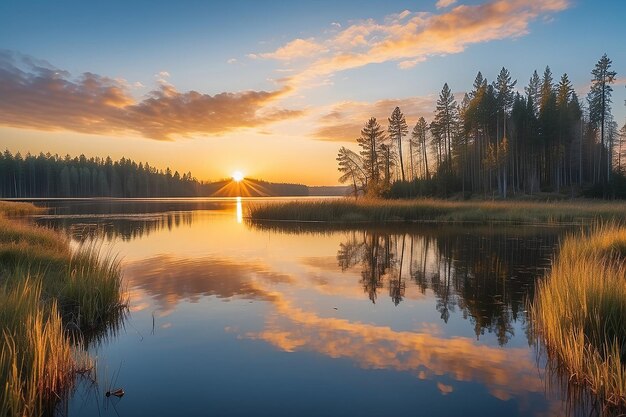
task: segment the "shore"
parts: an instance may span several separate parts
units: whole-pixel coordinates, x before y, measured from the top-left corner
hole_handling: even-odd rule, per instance
[[[359,223],[438,222],[485,222],[534,223],[556,223],[587,224],[595,220],[616,221],[626,220],[626,203],[588,200],[549,202],[509,201],[455,201],[431,199],[403,200],[357,199],[344,198],[342,199],[282,202],[250,207],[248,215],[250,220],[255,221],[323,222],[334,223]]]
[[[551,271],[544,281],[539,281],[531,312],[537,334],[545,343],[549,358],[556,361],[555,369],[563,369],[568,381],[589,389],[608,407],[626,411],[626,311],[626,227],[609,224],[595,227],[589,232],[570,235],[561,244],[559,254],[553,263]]]
[[[22,216],[39,213],[43,211],[29,203],[0,202],[0,321],[3,325],[2,346],[0,353],[0,414],[4,416],[38,416],[51,411],[71,390],[77,373],[90,371],[92,363],[84,348],[85,337],[105,330],[107,326],[120,320],[126,308],[126,296],[122,286],[119,264],[113,257],[101,256],[97,245],[93,244],[71,249],[69,239],[56,231],[35,225]]]

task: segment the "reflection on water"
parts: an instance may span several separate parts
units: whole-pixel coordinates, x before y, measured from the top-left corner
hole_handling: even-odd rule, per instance
[[[568,403],[562,389],[550,390],[552,380],[545,373],[528,330],[526,302],[533,294],[535,280],[544,274],[563,229],[535,227],[402,225],[357,229],[341,226],[242,223],[247,198],[213,201],[113,203],[113,207],[99,207],[106,202],[48,202],[56,212],[38,221],[64,229],[77,240],[105,236],[111,249],[120,253],[131,298],[131,313],[124,331],[92,349],[99,358],[99,388],[109,386],[113,372],[127,394],[113,409],[103,405],[97,388],[82,386],[69,404],[69,415],[228,415],[381,415],[419,412],[425,415],[553,415],[589,413],[578,401]],[[167,387],[167,400],[155,402],[153,396]]]
[[[543,274],[549,264],[557,239],[557,230],[521,237],[511,229],[487,227],[470,229],[454,227],[442,228],[422,228],[417,232],[397,234],[367,231],[351,232],[341,244],[337,256],[338,262],[342,269],[359,268],[364,291],[372,302],[376,302],[380,292],[385,290],[396,306],[403,300],[408,282],[417,286],[423,295],[429,290],[436,299],[436,308],[442,320],[447,323],[451,313],[458,309],[462,316],[470,318],[474,325],[477,339],[486,331],[497,334],[499,344],[505,344],[512,335],[513,329],[511,322],[524,318],[523,312],[528,296],[532,297],[535,279]]]
[[[243,221],[243,216],[242,201],[241,197],[236,197],[236,213],[237,223],[241,224]]]

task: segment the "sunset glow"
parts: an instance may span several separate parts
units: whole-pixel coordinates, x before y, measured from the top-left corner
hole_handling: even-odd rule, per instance
[[[0,349],[0,417],[39,416],[61,411],[69,417],[128,415],[250,415],[297,416],[464,415],[528,417],[626,415],[626,364],[618,359],[626,350],[626,313],[614,307],[626,304],[623,277],[626,263],[610,249],[626,239],[626,0],[328,0],[302,1],[110,0],[102,2],[0,0],[0,269],[11,281],[0,287],[0,325],[5,341]]]
[[[234,173],[233,171],[232,177],[233,181],[237,182],[237,183],[241,182],[244,178],[244,174],[243,173],[239,171],[235,171]]]
[[[200,180],[218,180],[236,164],[245,164],[249,178],[315,185],[338,185],[335,156],[340,145],[356,149],[354,140],[370,115],[385,123],[395,106],[400,106],[411,126],[421,116],[431,122],[437,96],[446,81],[459,102],[479,71],[492,83],[503,65],[508,68],[521,94],[533,70],[550,65],[556,78],[566,71],[581,100],[587,95],[593,63],[606,51],[618,73],[613,96],[615,122],[624,124],[626,91],[622,76],[626,71],[626,52],[623,47],[624,30],[620,17],[626,14],[626,2],[610,1],[611,13],[589,1],[555,0],[544,1],[512,0],[385,2],[348,0],[340,2],[298,2],[276,5],[194,2],[172,14],[167,2],[157,2],[147,20],[144,6],[113,1],[102,7],[76,7],[62,2],[53,7],[31,7],[28,2],[4,2],[0,7],[0,144],[14,153],[45,153],[142,161],[160,169],[191,173]],[[113,31],[109,23],[119,17],[119,10],[123,8],[125,24]],[[578,30],[586,19],[593,30]],[[112,46],[124,44],[123,51]]]

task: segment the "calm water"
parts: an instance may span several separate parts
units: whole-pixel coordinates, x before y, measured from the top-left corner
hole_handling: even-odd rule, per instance
[[[98,237],[104,240],[104,249],[120,255],[130,296],[130,314],[121,330],[89,348],[98,363],[97,382],[83,380],[64,411],[71,416],[186,416],[190,415],[345,416],[421,415],[428,416],[532,416],[565,415],[570,406],[553,382],[528,330],[526,303],[533,293],[535,280],[544,274],[563,229],[546,227],[402,225],[390,228],[328,229],[320,225],[248,225],[243,217],[247,204],[264,204],[265,200],[213,200],[107,201],[41,201],[54,210],[37,221],[63,229],[77,241]],[[103,392],[114,387],[126,390],[123,398],[106,398]]]

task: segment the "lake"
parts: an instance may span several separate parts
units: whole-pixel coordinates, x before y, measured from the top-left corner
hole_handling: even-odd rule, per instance
[[[396,414],[434,416],[540,416],[590,413],[564,390],[562,381],[546,369],[546,360],[532,335],[526,310],[537,280],[545,274],[565,228],[544,226],[403,224],[376,227],[278,223],[249,224],[245,218],[248,205],[272,203],[273,199],[174,199],[166,200],[49,200],[36,202],[51,208],[49,215],[39,216],[36,221],[63,230],[76,242],[100,238],[103,251],[119,254],[130,299],[130,312],[121,327],[89,342],[89,351],[97,361],[97,377],[80,379],[76,390],[60,414],[72,416],[172,416],[209,415],[232,416],[379,416]],[[123,387],[124,397],[105,397],[105,391]]]

